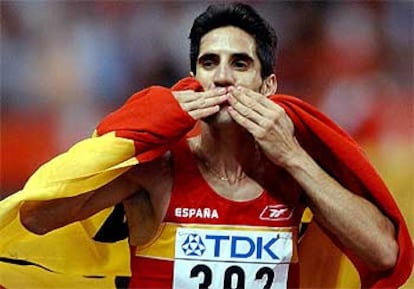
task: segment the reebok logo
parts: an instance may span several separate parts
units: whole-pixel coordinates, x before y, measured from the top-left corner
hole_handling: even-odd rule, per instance
[[[278,221],[283,221],[288,220],[292,217],[293,213],[293,207],[291,206],[286,205],[282,204],[278,204],[280,205],[270,205],[266,206],[260,215],[259,219],[263,220]]]

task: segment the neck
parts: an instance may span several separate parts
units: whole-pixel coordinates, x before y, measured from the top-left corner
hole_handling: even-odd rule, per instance
[[[219,128],[202,123],[201,132],[196,151],[195,152],[208,171],[209,169],[211,174],[231,184],[236,183],[243,179],[246,175],[245,170],[252,166],[252,156],[256,156],[258,152],[258,148],[255,144],[253,137],[240,127],[236,125],[230,125]]]

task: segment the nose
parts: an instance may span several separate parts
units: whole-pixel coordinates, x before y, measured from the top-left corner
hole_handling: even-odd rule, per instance
[[[217,67],[217,68],[214,75],[214,83],[215,87],[225,87],[229,86],[234,85],[234,77],[233,73],[231,69],[228,65],[223,64],[218,66]]]

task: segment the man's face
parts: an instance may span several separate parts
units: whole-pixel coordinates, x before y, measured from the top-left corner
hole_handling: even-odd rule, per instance
[[[213,29],[202,37],[200,43],[200,48],[196,66],[196,72],[195,79],[199,81],[205,90],[210,90],[217,87],[238,86],[242,86],[250,89],[254,91],[259,92],[263,82],[261,75],[261,65],[256,52],[256,44],[254,38],[244,31],[236,27],[230,26]],[[229,119],[227,112],[222,109],[216,117],[220,118]]]
[[[196,73],[195,77],[201,84],[206,91],[221,86],[234,86],[239,85],[259,92],[262,83],[261,73],[261,65],[258,57],[256,53],[256,44],[254,38],[244,31],[236,27],[230,26],[216,28],[204,35],[201,39],[199,53],[196,66]]]

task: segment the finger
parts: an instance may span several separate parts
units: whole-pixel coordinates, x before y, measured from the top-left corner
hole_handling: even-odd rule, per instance
[[[201,108],[204,108],[217,105],[226,102],[228,97],[226,95],[226,88],[218,88],[204,92],[184,91],[174,92],[175,97],[180,104],[184,110],[189,111]]]
[[[182,107],[186,110],[189,111],[199,109],[206,108],[222,104],[228,100],[228,95],[224,95],[207,98],[201,98],[191,102],[186,102],[182,103]]]
[[[255,109],[246,105],[246,104],[238,100],[234,95],[230,95],[228,101],[232,108],[244,117],[249,119],[257,124],[261,124],[266,117],[267,116],[261,115],[264,113],[259,110],[260,109]]]
[[[235,103],[239,103],[239,108],[242,105],[260,114],[261,115],[269,117],[272,111],[271,106],[273,102],[268,99],[263,95],[259,93],[252,91],[252,90],[240,87],[230,90],[230,93],[234,98],[231,100],[235,100]]]
[[[188,112],[188,114],[192,117],[197,120],[200,119],[207,117],[216,113],[220,110],[220,106],[218,105],[209,107],[206,108],[193,110]]]
[[[272,109],[264,108],[260,110],[255,110],[247,106],[240,102],[234,97],[230,97],[229,102],[232,108],[236,111],[242,116],[248,119],[266,131],[273,125],[281,120],[286,113],[283,108],[269,100]]]
[[[228,101],[232,108],[245,117],[253,118],[255,116],[252,114],[256,114],[258,113],[247,106],[242,102],[235,96],[231,94],[230,93],[228,100]]]
[[[201,92],[197,92],[190,90],[181,91],[173,92],[176,98],[180,103],[184,103],[197,101],[200,99],[207,99],[225,95],[227,91],[224,87],[214,89],[210,90]]]
[[[254,121],[246,117],[240,113],[235,109],[232,107],[228,107],[228,111],[233,120],[248,131],[255,137],[257,137],[265,134],[265,129],[259,125]]]
[[[217,87],[217,88],[210,90],[206,90],[208,91],[201,92],[201,95],[205,98],[209,98],[213,97],[213,98],[218,96],[225,95],[227,93],[227,89],[224,87]]]
[[[235,91],[236,95],[240,98],[240,101],[245,103],[246,105],[263,113],[269,113],[273,110],[271,108],[274,103],[267,97],[260,93],[253,91],[253,90],[242,87],[238,87]]]

